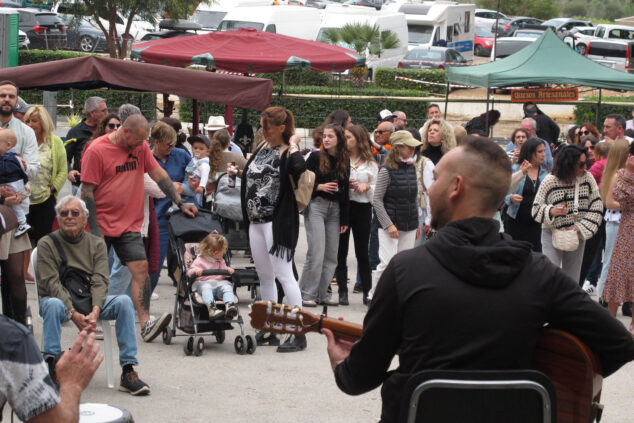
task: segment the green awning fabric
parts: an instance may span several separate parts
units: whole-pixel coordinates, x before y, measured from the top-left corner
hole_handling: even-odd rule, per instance
[[[478,87],[497,87],[520,86],[528,84],[567,84],[619,90],[634,90],[634,75],[609,68],[593,61],[575,52],[558,37],[553,31],[548,30],[538,39],[518,52],[503,59],[477,66],[457,67],[448,67],[448,80],[452,83]]]

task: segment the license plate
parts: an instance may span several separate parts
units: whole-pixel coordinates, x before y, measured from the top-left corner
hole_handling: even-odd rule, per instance
[[[55,28],[50,28],[49,31],[49,33],[59,33],[60,31],[59,29]]]

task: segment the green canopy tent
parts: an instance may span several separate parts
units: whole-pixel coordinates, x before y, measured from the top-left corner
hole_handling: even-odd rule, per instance
[[[634,75],[609,68],[593,61],[575,52],[566,44],[552,30],[547,30],[540,38],[516,53],[500,60],[476,66],[460,67],[448,67],[448,83],[460,84],[477,87],[495,88],[533,84],[568,84],[620,90],[634,90]],[[488,110],[488,89],[487,91],[487,112]]]

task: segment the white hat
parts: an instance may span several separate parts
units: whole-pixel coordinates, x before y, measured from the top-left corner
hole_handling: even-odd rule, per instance
[[[210,116],[207,125],[205,126],[205,130],[210,131],[216,131],[220,129],[226,128],[229,126],[225,124],[224,116]]]
[[[377,121],[383,121],[396,117],[392,112],[387,109],[384,109],[380,111],[377,117]]]

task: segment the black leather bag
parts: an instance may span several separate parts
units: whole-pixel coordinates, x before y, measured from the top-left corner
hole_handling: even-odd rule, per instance
[[[67,265],[67,259],[63,249],[57,237],[53,234],[49,234],[55,245],[62,260],[59,267],[60,280],[62,284],[70,294],[72,303],[75,310],[84,315],[89,315],[92,311],[92,300],[91,287],[92,285],[91,276],[82,270]]]

